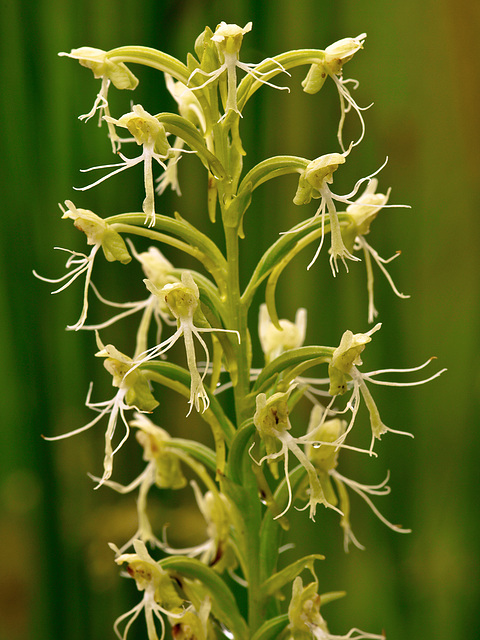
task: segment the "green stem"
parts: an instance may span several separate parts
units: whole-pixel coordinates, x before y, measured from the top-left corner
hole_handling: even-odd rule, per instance
[[[226,170],[227,177],[218,181],[218,195],[224,230],[226,249],[226,292],[222,297],[225,307],[225,316],[228,320],[226,328],[238,331],[240,336],[240,343],[233,343],[233,362],[229,362],[230,373],[233,384],[237,428],[247,420],[252,418],[251,405],[247,400],[250,388],[251,349],[248,328],[248,307],[242,303],[240,285],[239,224],[236,210],[234,173],[238,158],[234,155],[239,153],[234,144],[230,145],[227,138],[228,125],[225,121],[214,126],[214,136],[215,154]],[[235,536],[238,550],[243,557],[242,565],[248,584],[248,624],[251,635],[262,625],[264,602],[261,591],[260,545],[259,532],[261,525],[262,510],[256,477],[252,471],[252,462],[246,452],[243,458],[243,482],[239,484],[230,482],[225,478],[225,490],[229,495],[235,517]]]

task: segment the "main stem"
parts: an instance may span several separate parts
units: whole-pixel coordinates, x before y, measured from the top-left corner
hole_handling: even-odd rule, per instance
[[[224,300],[227,310],[229,328],[238,331],[241,340],[234,347],[236,361],[231,365],[236,368],[230,372],[234,381],[234,395],[237,430],[251,415],[251,411],[245,400],[250,390],[250,375],[251,355],[250,338],[248,330],[248,308],[241,300],[238,227],[232,225],[232,217],[225,213],[233,200],[231,170],[234,163],[231,155],[237,152],[228,143],[225,130],[221,124],[215,126],[215,153],[226,169],[227,177],[217,185],[225,236],[227,265],[227,293]],[[251,635],[261,626],[263,604],[260,591],[260,541],[259,534],[261,523],[261,508],[256,480],[249,459],[244,466],[244,480],[243,489],[247,504],[236,506],[239,516],[243,523],[240,531],[236,531],[237,536],[242,539],[238,549],[245,554],[243,565],[248,573],[245,577],[248,583],[248,622]]]

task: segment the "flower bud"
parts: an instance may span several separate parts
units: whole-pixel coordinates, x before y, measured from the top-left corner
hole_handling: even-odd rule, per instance
[[[220,64],[216,42],[212,40],[213,33],[209,27],[206,28],[198,37],[195,43],[195,51],[201,64],[202,71],[209,72],[219,68]]]

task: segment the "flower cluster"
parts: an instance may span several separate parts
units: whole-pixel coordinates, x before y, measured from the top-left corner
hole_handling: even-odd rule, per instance
[[[384,260],[365,238],[380,213],[389,206],[390,191],[377,192],[379,169],[358,180],[349,193],[338,195],[332,186],[338,169],[352,161],[367,130],[362,112],[349,90],[358,83],[343,76],[344,67],[363,47],[366,35],[342,39],[322,49],[297,49],[252,64],[241,60],[243,39],[254,26],[220,23],[214,31],[206,27],[185,62],[147,47],[121,47],[108,51],[85,47],[62,53],[90,69],[102,83],[91,111],[80,118],[88,120],[98,111],[119,161],[84,169],[110,171],[78,191],[85,191],[136,165],[143,165],[143,201],[137,212],[115,212],[106,219],[67,200],[63,215],[85,234],[89,253],[67,250],[66,274],[58,278],[36,277],[59,286],[56,294],[84,276],[82,312],[77,322],[67,328],[95,331],[97,351],[116,391],[112,399],[93,402],[91,384],[85,405],[97,415],[83,427],[46,439],[57,440],[85,432],[104,420],[106,424],[102,473],[91,477],[96,483],[122,494],[136,494],[137,519],[128,542],[112,545],[116,562],[134,582],[141,600],[115,621],[114,628],[119,640],[125,640],[134,621],[144,616],[148,640],[163,640],[168,624],[176,640],[214,640],[218,637],[295,640],[382,640],[385,636],[352,629],[344,636],[331,634],[322,607],[340,593],[319,594],[314,565],[320,554],[302,557],[279,569],[279,559],[293,506],[318,519],[318,504],[339,514],[345,547],[364,548],[351,529],[350,495],[357,494],[381,522],[397,533],[410,531],[388,520],[376,507],[376,498],[389,494],[389,475],[376,485],[364,484],[341,473],[345,448],[368,459],[377,455],[373,446],[385,433],[407,433],[385,426],[371,391],[371,385],[402,386],[422,384],[440,376],[442,370],[421,381],[393,382],[389,374],[418,372],[432,360],[414,368],[363,371],[362,354],[381,324],[359,334],[341,327],[338,346],[307,345],[307,309],[290,312],[295,321],[278,318],[274,293],[278,277],[300,251],[318,242],[310,268],[319,256],[326,237],[330,233],[329,263],[334,277],[340,265],[364,260],[367,274],[368,322],[373,323],[378,313],[374,303],[372,261],[379,267],[396,295],[404,299],[385,266],[400,253]],[[276,76],[302,64],[310,68],[302,85],[306,94],[316,94],[330,77],[338,92],[341,113],[337,130],[338,148],[312,159],[279,155],[262,161],[242,176],[244,151],[239,128],[247,100],[264,85],[289,91],[271,82]],[[298,184],[293,203],[302,206],[319,199],[315,213],[286,232],[275,230],[271,245],[260,257],[244,289],[240,244],[245,235],[243,223],[258,185],[287,174],[297,174]],[[181,154],[190,153],[206,170],[206,232],[193,225],[186,214],[157,214],[156,201],[169,188],[181,196]],[[139,82],[125,63],[145,65],[159,71],[179,113],[149,112],[136,101],[129,112],[114,118],[108,103],[109,88],[134,90]],[[151,517],[153,492],[185,492],[203,525],[194,545],[179,549],[164,517]],[[102,252],[107,261],[136,265],[140,294],[130,301],[113,301],[93,284],[94,261]],[[116,481],[119,452],[133,429],[144,458],[140,473],[126,484]],[[357,446],[350,436],[355,423],[361,421],[360,405],[364,403],[370,426],[366,446]],[[138,317],[138,328],[113,344],[103,337],[115,324]],[[351,109],[358,115],[361,130],[356,140],[344,145],[344,121]],[[176,393],[189,405],[187,420],[164,410]],[[95,299],[109,308],[107,319],[91,320],[89,304],[91,290]],[[252,337],[252,306],[266,281],[265,302],[259,302],[257,334]],[[208,444],[198,441],[197,426],[202,420],[210,431]],[[119,151],[122,143],[136,144],[140,154],[130,158]],[[215,244],[211,226],[222,227],[224,243]],[[178,421],[191,428],[190,437],[179,437]],[[301,575],[307,568],[314,580],[305,585]],[[162,170],[155,187],[154,163]],[[155,530],[163,520],[163,533]],[[168,251],[174,251],[175,267]]]

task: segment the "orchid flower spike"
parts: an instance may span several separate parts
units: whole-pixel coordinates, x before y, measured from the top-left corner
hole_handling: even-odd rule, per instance
[[[361,112],[369,107],[362,108],[358,106],[347,88],[347,83],[352,83],[354,88],[358,87],[358,81],[343,78],[343,65],[351,59],[357,51],[363,48],[363,44],[367,35],[364,33],[355,38],[346,38],[336,42],[326,48],[324,52],[324,61],[313,64],[302,84],[305,92],[313,95],[320,90],[328,76],[334,81],[340,98],[341,116],[338,129],[337,136],[341,149],[345,151],[343,140],[343,127],[346,113],[353,107],[359,117],[361,126],[361,134],[359,138],[352,146],[358,145],[364,137],[365,131],[365,123]]]
[[[118,153],[123,162],[119,163],[97,166],[82,170],[84,172],[106,168],[115,168],[112,172],[90,184],[77,190],[83,191],[92,188],[112,176],[140,163],[144,163],[144,182],[146,195],[142,207],[146,217],[145,223],[151,227],[155,225],[154,184],[152,166],[152,159],[159,163],[165,171],[167,167],[164,160],[174,157],[174,152],[167,139],[167,134],[164,127],[155,117],[151,115],[140,105],[134,105],[131,112],[124,115],[118,120],[104,115],[105,120],[110,123],[128,129],[137,144],[142,147],[141,155],[132,159],[125,157],[122,153]]]
[[[144,280],[148,290],[156,296],[163,299],[177,323],[177,330],[173,335],[158,345],[139,355],[136,366],[149,361],[165,353],[183,336],[185,344],[187,363],[191,378],[190,397],[189,402],[190,406],[189,415],[195,405],[196,410],[200,412],[200,402],[204,403],[202,413],[209,407],[210,401],[209,396],[204,387],[203,382],[209,369],[210,361],[210,355],[207,346],[200,333],[221,331],[228,333],[234,333],[240,339],[238,331],[216,328],[200,328],[194,325],[194,315],[202,313],[199,306],[200,298],[199,289],[189,271],[183,271],[182,276],[182,281],[165,285],[161,290],[150,280]],[[197,338],[205,352],[206,360],[205,368],[201,376],[198,370],[193,337]]]
[[[363,193],[351,204],[345,210],[350,219],[350,225],[343,230],[343,237],[346,245],[351,251],[362,249],[364,254],[367,276],[368,306],[368,322],[373,323],[378,314],[374,304],[374,280],[371,257],[385,276],[393,291],[400,298],[405,299],[411,297],[400,292],[395,285],[392,278],[384,265],[389,263],[400,255],[399,251],[387,259],[382,258],[374,248],[366,241],[364,236],[370,232],[370,226],[377,216],[381,209],[387,206],[405,207],[407,205],[387,205],[391,189],[389,189],[386,194],[376,193],[378,182],[374,177],[369,182]]]
[[[64,204],[68,207],[67,211],[60,205],[63,214],[62,218],[69,218],[74,220],[74,226],[85,233],[87,237],[87,245],[94,245],[88,256],[81,253],[58,247],[55,247],[70,254],[66,263],[67,273],[60,278],[52,279],[41,276],[34,271],[34,275],[41,280],[52,283],[59,283],[67,280],[61,287],[51,293],[55,294],[65,289],[84,273],[86,274],[85,280],[82,311],[79,320],[73,325],[68,325],[68,329],[77,330],[82,328],[86,320],[88,308],[88,292],[91,281],[94,260],[98,251],[101,247],[108,262],[119,261],[123,264],[129,263],[131,258],[124,241],[120,234],[110,225],[92,211],[76,208],[73,202],[67,200]]]
[[[369,412],[372,437],[369,451],[372,453],[375,439],[380,439],[382,435],[388,431],[413,437],[410,433],[389,428],[382,421],[378,409],[368,388],[366,382],[386,386],[414,386],[426,383],[436,378],[443,373],[444,369],[423,380],[403,383],[382,381],[376,380],[375,376],[386,373],[401,373],[417,371],[428,365],[434,359],[431,358],[421,365],[416,367],[405,369],[387,369],[364,373],[357,368],[362,365],[361,354],[371,340],[371,336],[382,327],[380,323],[365,333],[354,334],[349,330],[344,333],[339,345],[333,353],[329,368],[330,387],[328,392],[332,396],[345,394],[348,389],[353,387],[352,393],[347,406],[352,412],[352,417],[346,431],[334,444],[342,443],[353,426],[360,403],[360,395],[363,399]]]
[[[284,319],[279,320],[281,329],[278,329],[271,320],[267,309],[267,305],[263,303],[260,307],[258,332],[261,345],[265,356],[265,360],[267,364],[287,350],[299,347],[303,344],[305,338],[307,310],[303,308],[297,310],[294,323]]]
[[[134,579],[138,590],[144,592],[141,601],[130,610],[115,620],[114,629],[120,640],[126,640],[128,632],[132,624],[143,610],[146,623],[148,640],[158,640],[155,622],[155,617],[159,621],[162,629],[161,640],[165,637],[165,624],[162,614],[171,618],[181,619],[184,614],[183,601],[176,589],[173,580],[169,575],[149,554],[143,541],[135,539],[134,544],[135,553],[120,554],[118,548],[110,542],[110,547],[116,554],[115,562],[120,565],[127,563],[127,574]],[[119,625],[130,617],[122,634],[119,630]]]
[[[352,148],[351,146],[344,154],[333,153],[322,156],[310,162],[300,175],[297,191],[293,200],[294,204],[299,205],[308,204],[313,199],[321,198],[321,202],[314,216],[305,224],[293,229],[297,231],[311,225],[317,219],[321,216],[321,240],[313,258],[309,265],[308,270],[314,264],[323,246],[325,226],[325,215],[327,210],[329,219],[331,236],[330,263],[334,277],[339,271],[337,262],[340,258],[348,272],[346,260],[359,261],[360,259],[352,254],[345,244],[342,234],[340,223],[334,201],[350,204],[356,204],[350,200],[356,194],[363,183],[368,182],[384,167],[385,163],[373,173],[357,181],[352,191],[343,196],[332,193],[328,185],[333,184],[333,173],[344,163]]]
[[[331,634],[328,629],[327,624],[320,612],[322,598],[318,593],[318,583],[314,581],[304,587],[301,576],[297,576],[293,582],[292,595],[288,610],[289,624],[287,628],[289,633],[285,640],[306,640],[311,637],[320,640],[385,640],[385,636],[366,633],[358,629],[352,629],[345,635],[340,636]]]
[[[118,89],[123,89],[134,90],[138,84],[138,80],[124,63],[119,63],[109,60],[105,51],[90,47],[82,47],[73,50],[69,53],[62,52],[57,55],[62,56],[66,56],[78,60],[81,65],[92,70],[95,78],[102,80],[101,87],[93,106],[89,113],[79,116],[79,119],[87,121],[99,110],[99,127],[104,116],[110,117],[109,107],[107,97],[109,87],[111,82]],[[108,130],[114,154],[119,150],[121,142],[112,123],[107,121]]]
[[[255,71],[256,64],[239,62],[239,54],[244,35],[252,30],[252,22],[247,23],[243,29],[235,24],[228,24],[222,21],[217,27],[214,34],[210,39],[216,44],[219,57],[223,62],[219,68],[213,71],[208,73],[199,68],[195,69],[191,75],[189,80],[197,73],[201,73],[208,76],[208,80],[199,86],[191,87],[192,91],[198,90],[215,81],[225,72],[227,73],[227,97],[223,119],[231,110],[241,116],[240,112],[237,105],[237,84],[236,69],[238,68],[250,75],[257,81],[275,88],[289,91],[289,87],[280,87],[262,79],[262,73]],[[285,69],[278,63],[279,67],[286,73]]]

